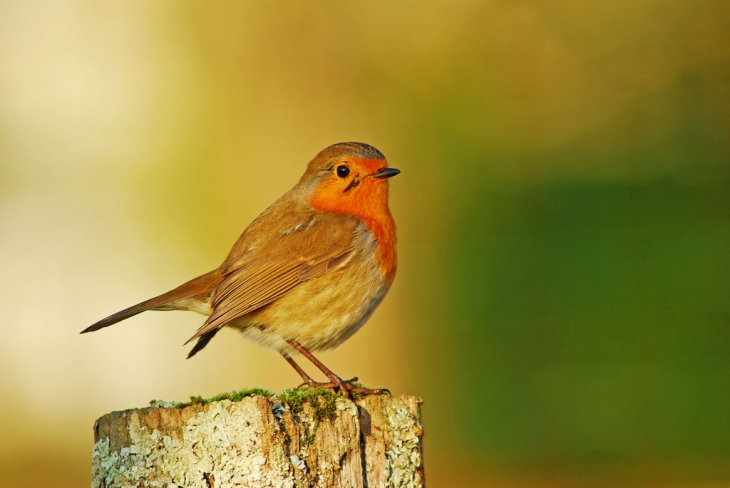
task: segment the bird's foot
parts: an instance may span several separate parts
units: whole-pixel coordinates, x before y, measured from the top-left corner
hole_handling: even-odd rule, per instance
[[[337,378],[327,382],[306,381],[299,386],[299,388],[305,387],[312,388],[320,388],[338,390],[348,398],[352,399],[354,394],[362,395],[381,394],[390,394],[390,391],[386,389],[369,389],[358,383],[357,384],[358,378],[354,377],[348,380],[344,380],[338,377],[334,377]]]

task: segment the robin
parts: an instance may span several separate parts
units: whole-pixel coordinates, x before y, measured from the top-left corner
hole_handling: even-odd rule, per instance
[[[316,155],[297,184],[258,216],[241,235],[222,264],[217,269],[191,280],[172,290],[109,316],[82,331],[86,333],[101,329],[148,310],[189,310],[209,316],[187,343],[197,340],[187,358],[200,352],[223,327],[233,327],[253,341],[279,352],[303,379],[305,385],[337,389],[347,394],[351,392],[371,393],[381,390],[368,390],[353,383],[358,379],[343,380],[313,356],[311,352],[336,347],[350,337],[367,321],[389,290],[396,273],[396,229],[388,204],[389,178],[401,172],[387,166],[386,158],[379,150],[367,144],[351,142],[331,145]],[[317,383],[290,356],[295,351],[303,355],[327,376],[329,382]]]

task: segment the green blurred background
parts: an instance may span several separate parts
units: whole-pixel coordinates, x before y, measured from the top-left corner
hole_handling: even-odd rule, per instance
[[[730,486],[730,4],[721,0],[367,2],[40,1],[0,0],[0,294],[3,306],[0,348],[0,485],[12,487],[88,486],[93,419],[109,411],[146,405],[151,398],[180,399],[254,385],[281,391],[299,379],[282,359],[226,332],[191,362],[181,346],[203,319],[192,314],[145,314],[97,334],[80,337],[77,332],[102,317],[217,266],[241,231],[261,210],[297,181],[308,159],[330,143],[354,139],[376,145],[403,174],[391,182],[391,206],[400,231],[399,276],[388,298],[366,327],[343,346],[320,357],[337,372],[424,398],[427,478],[431,487]]]

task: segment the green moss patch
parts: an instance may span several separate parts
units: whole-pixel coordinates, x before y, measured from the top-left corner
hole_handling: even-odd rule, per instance
[[[267,398],[274,396],[273,392],[260,388],[249,388],[221,393],[209,398],[204,398],[201,396],[191,396],[189,402],[182,402],[155,400],[150,401],[150,406],[158,408],[182,408],[193,405],[204,405],[213,402],[225,400],[229,400],[233,402],[239,402],[245,398],[250,396],[257,395],[263,396]]]
[[[285,403],[293,413],[298,414],[304,412],[306,405],[310,405],[313,410],[313,418],[318,422],[325,419],[334,420],[336,416],[336,398],[345,397],[343,393],[324,388],[317,387],[315,388],[304,387],[288,389],[279,394],[260,388],[248,388],[221,393],[206,399],[201,396],[191,396],[189,401],[183,402],[152,400],[149,405],[156,408],[182,408],[193,405],[203,405],[218,401],[227,400],[239,402],[248,396],[259,395],[275,401]],[[356,393],[352,393],[353,400],[360,400],[364,396]],[[360,388],[364,386],[360,384],[353,383]]]
[[[319,422],[325,419],[333,420],[337,417],[335,401],[339,397],[345,397],[340,393],[336,393],[332,390],[321,388],[308,388],[294,388],[283,391],[279,396],[282,402],[286,403],[294,414],[301,414],[305,409],[306,405],[310,405],[312,409],[312,415],[314,420]]]
[[[247,397],[255,395],[263,396],[267,398],[273,397],[274,393],[268,390],[256,387],[256,388],[237,390],[233,390],[229,392],[222,393],[206,399],[199,396],[190,396],[190,404],[207,404],[213,402],[225,400],[229,400],[233,402],[239,402]]]

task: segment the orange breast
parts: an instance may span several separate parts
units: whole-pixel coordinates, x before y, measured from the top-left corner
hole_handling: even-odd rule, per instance
[[[317,191],[309,198],[308,203],[314,208],[322,211],[348,214],[362,220],[377,239],[376,257],[380,267],[384,273],[386,282],[390,283],[394,278],[397,267],[396,245],[397,241],[395,224],[388,206],[388,187],[386,182],[368,178],[364,178],[357,192],[325,191]]]

